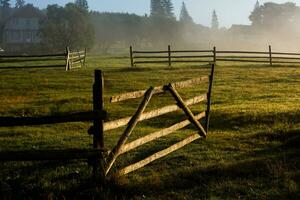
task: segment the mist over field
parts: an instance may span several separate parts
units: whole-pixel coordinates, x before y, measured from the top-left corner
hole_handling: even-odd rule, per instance
[[[31,53],[42,51],[61,52],[67,46],[74,49],[88,48],[90,52],[97,54],[124,54],[130,45],[142,49],[165,49],[168,44],[175,48],[194,49],[211,49],[215,45],[218,49],[243,50],[266,50],[267,46],[271,44],[274,49],[282,51],[300,51],[299,43],[300,39],[299,33],[300,9],[295,3],[274,3],[270,2],[261,4],[257,1],[252,11],[248,14],[251,25],[235,24],[226,28],[221,26],[222,19],[214,9],[211,13],[211,26],[205,26],[195,22],[188,9],[191,5],[187,5],[183,2],[181,6],[179,16],[175,17],[172,1],[153,1],[149,2],[149,13],[142,16],[134,14],[93,11],[86,2],[77,1],[78,5],[69,3],[64,6],[54,5],[48,5],[46,9],[40,9],[23,1],[17,1],[16,5],[11,5],[9,1],[2,1],[2,8],[0,12],[0,47],[8,52]],[[25,19],[20,18],[18,23],[18,16],[25,16],[31,13],[32,19],[36,18],[29,26],[29,32],[22,27]]]
[[[182,0],[51,0],[47,1],[25,0],[0,0],[0,200],[26,199],[59,199],[168,200],[271,199],[277,200],[300,199],[300,0],[289,2],[282,0]]]

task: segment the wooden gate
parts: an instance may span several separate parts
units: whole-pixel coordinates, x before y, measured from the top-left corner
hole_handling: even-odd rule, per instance
[[[143,98],[136,112],[132,117],[128,117],[105,123],[103,127],[104,131],[115,129],[123,126],[127,126],[125,130],[119,139],[116,145],[108,154],[103,170],[103,174],[107,177],[111,176],[118,177],[129,173],[141,168],[150,163],[171,153],[200,138],[206,138],[208,133],[210,113],[211,97],[214,72],[214,63],[211,66],[211,71],[210,75],[185,81],[174,83],[170,83],[166,85],[157,87],[150,87],[149,89],[122,94],[111,98],[112,103],[143,97]],[[147,143],[170,134],[189,125],[192,124],[197,128],[198,133],[191,135],[185,139],[136,163],[130,165],[122,169],[118,169],[116,173],[111,173],[111,169],[119,156],[136,148]],[[182,109],[187,117],[187,120],[177,123],[170,127],[152,133],[143,137],[127,143],[128,139],[132,133],[138,122],[159,116]],[[153,95],[158,94],[166,93],[169,92],[175,100],[177,104],[167,106],[147,112],[143,112],[149,103]],[[204,82],[208,82],[208,88],[207,93],[184,101],[183,99],[177,90],[180,89],[190,87]],[[189,106],[203,102],[207,101],[207,109],[200,114],[194,115]],[[198,121],[203,118],[205,118],[205,124],[203,125]]]

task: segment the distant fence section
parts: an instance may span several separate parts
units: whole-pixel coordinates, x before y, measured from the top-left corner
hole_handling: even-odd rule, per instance
[[[300,64],[300,53],[296,53],[276,52],[272,51],[271,44],[267,51],[223,51],[219,50],[215,47],[210,50],[171,50],[170,44],[166,50],[160,51],[147,51],[133,50],[133,46],[130,46],[130,62],[132,67],[141,64],[157,64],[159,63],[164,64],[168,64],[168,66],[172,66],[173,63],[212,63],[216,64],[218,62],[236,62],[259,63],[263,63],[271,65],[276,64]]]
[[[84,67],[86,62],[86,49],[85,49],[81,51],[71,51],[67,46],[65,53],[53,54],[29,55],[0,55],[0,64],[7,64],[11,65],[13,63],[15,68],[20,67],[29,67],[27,68],[33,67],[37,68],[38,67],[42,68],[45,67],[63,67],[65,66],[66,71],[73,69],[78,68]]]
[[[85,66],[86,58],[86,49],[85,49],[82,51],[77,51],[71,52],[69,48],[67,46],[66,51],[67,52],[66,59],[66,71],[73,69],[80,68],[84,67]]]

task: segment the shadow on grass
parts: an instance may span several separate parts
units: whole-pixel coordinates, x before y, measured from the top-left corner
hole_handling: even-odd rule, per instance
[[[170,173],[161,172],[161,176],[158,179],[154,177],[144,178],[137,184],[130,182],[123,185],[125,189],[127,197],[138,196],[162,196],[167,199],[171,199],[172,195],[169,191],[176,191],[176,194],[189,194],[184,197],[177,197],[178,199],[188,197],[188,199],[205,199],[210,198],[212,193],[222,199],[230,199],[238,197],[244,199],[262,199],[267,196],[271,199],[296,199],[300,197],[299,188],[296,186],[300,184],[300,173],[298,170],[300,166],[300,149],[294,149],[289,146],[281,146],[277,148],[268,148],[251,156],[245,157],[243,160],[228,164],[215,164],[214,166],[203,168],[195,166],[191,168],[176,169],[176,166]],[[300,147],[299,138],[297,143]]]
[[[234,115],[231,113],[222,113],[217,111],[213,111],[211,114],[210,125],[211,129],[222,130],[233,130],[233,127],[237,126],[238,127],[244,127],[256,125],[272,125],[279,122],[286,122],[296,124],[296,123],[300,123],[300,112],[291,112],[271,113],[267,114],[245,113],[235,113]]]

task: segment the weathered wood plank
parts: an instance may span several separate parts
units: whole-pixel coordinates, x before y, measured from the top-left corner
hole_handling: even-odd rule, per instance
[[[133,51],[134,54],[148,53],[150,54],[151,53],[155,54],[164,53],[168,53],[168,51]]]
[[[136,163],[128,166],[120,170],[116,173],[113,175],[116,177],[122,176],[141,168],[156,160],[165,156],[183,147],[200,138],[201,138],[201,136],[197,134],[193,134],[195,135],[190,136],[184,140],[173,145],[168,148],[158,152]]]
[[[178,93],[175,88],[172,84],[171,85],[170,83],[168,88],[172,95],[175,99],[181,108],[185,113],[192,124],[194,124],[199,131],[199,134],[205,138],[206,136],[206,132],[204,128],[202,126],[196,119],[194,115],[190,109],[189,109],[187,104],[186,104]]]
[[[120,138],[117,144],[110,153],[107,162],[108,163],[107,166],[105,168],[104,172],[105,176],[107,175],[113,165],[119,154],[121,149],[126,142],[128,138],[131,134],[133,130],[138,122],[141,116],[148,104],[153,94],[154,87],[150,87],[145,94],[145,95],[139,107],[136,112],[130,120],[124,132]]]
[[[27,58],[42,57],[53,57],[66,56],[66,54],[65,53],[61,53],[59,54],[52,54],[36,55],[2,55],[1,54],[0,59],[5,58]]]
[[[170,52],[174,53],[213,53],[213,51],[211,50],[175,50]]]
[[[120,153],[121,154],[125,153],[140,146],[157,139],[168,135],[187,126],[192,123],[188,120],[185,120],[181,122],[173,125],[174,126],[169,127],[153,133],[138,139],[133,141],[129,143],[124,145]],[[199,120],[204,117],[205,117],[205,112],[203,112],[195,116],[196,119]]]
[[[174,60],[171,62],[178,63],[209,63],[214,61],[212,60]]]
[[[179,110],[181,109],[175,104],[176,105],[171,105],[167,106],[157,109],[144,113],[142,115],[139,120],[140,121],[146,120],[149,119],[162,115]],[[106,122],[104,125],[104,131],[112,130],[126,125],[130,121],[131,117],[127,117],[120,119],[109,122]],[[193,105],[204,101],[207,100],[207,95],[205,94],[190,99],[186,101],[186,105]]]
[[[87,112],[82,112],[71,114],[63,114],[54,116],[34,117],[0,117],[0,127],[22,126],[41,125],[50,124],[63,123],[72,122],[91,121],[95,118],[97,117],[98,118],[105,119],[107,115],[105,111],[100,111],[96,112],[91,111]]]
[[[269,52],[265,52],[255,51],[216,51],[217,54],[226,54],[230,53],[245,54],[269,54]]]
[[[101,149],[68,149],[64,150],[39,150],[17,151],[4,151],[0,152],[0,161],[4,162],[7,161],[36,161],[55,160],[64,160],[83,159],[92,158],[97,156],[98,157],[103,153],[108,151]]]
[[[131,99],[133,99],[141,97],[145,94],[146,90],[141,90],[137,91],[126,93],[111,97],[110,102],[112,103],[119,102]],[[198,84],[202,83],[209,80],[209,76],[203,76],[203,77],[191,79],[186,81],[177,82],[173,84],[177,89],[180,89],[192,86]],[[166,92],[165,91],[165,86],[159,86],[154,88],[154,94],[158,94]]]
[[[167,63],[170,61],[166,60],[164,61],[162,60],[151,60],[147,61],[134,61],[134,64],[144,64],[159,63]]]
[[[225,59],[218,59],[217,57],[216,61],[220,61],[235,62],[248,62],[263,63],[269,63],[269,60],[264,61],[256,60],[250,60],[236,59],[229,59],[231,58]]]

